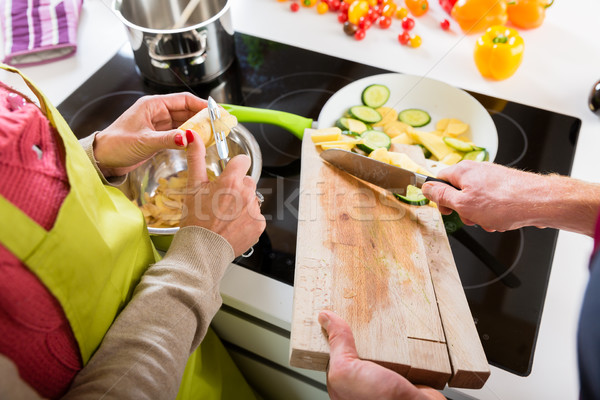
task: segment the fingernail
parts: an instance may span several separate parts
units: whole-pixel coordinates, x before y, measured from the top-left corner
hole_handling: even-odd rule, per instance
[[[181,147],[184,146],[183,137],[181,134],[176,134],[174,138],[174,141],[176,145]]]
[[[188,144],[192,143],[194,140],[194,136],[192,131],[190,130],[186,130],[186,137]]]
[[[330,320],[327,314],[322,312],[318,315],[318,321],[322,327],[323,329],[327,330]]]

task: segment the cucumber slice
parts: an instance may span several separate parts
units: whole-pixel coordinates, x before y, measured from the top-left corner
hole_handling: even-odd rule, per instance
[[[425,158],[428,159],[432,156],[432,154],[430,150],[425,147],[425,146],[421,144],[417,144],[422,150]]]
[[[342,133],[344,135],[354,137],[359,137],[362,135],[359,133],[354,131],[348,130],[343,130]]]
[[[406,191],[406,195],[404,196],[394,193],[395,197],[404,202],[411,205],[421,206],[429,204],[429,200],[425,197],[420,189],[412,185],[408,185]]]
[[[355,118],[365,123],[369,124],[373,124],[379,122],[382,118],[381,114],[373,108],[366,106],[354,106],[349,109],[350,115]]]
[[[427,125],[431,121],[431,117],[426,111],[419,109],[407,109],[400,112],[398,118],[401,121],[410,125],[414,127],[421,127]]]
[[[450,147],[459,151],[464,152],[470,152],[474,150],[473,146],[470,144],[461,140],[455,138],[449,137],[443,137],[443,141]]]
[[[343,131],[351,131],[360,134],[369,129],[367,125],[363,122],[359,120],[352,118],[342,117],[336,121],[336,126]]]
[[[384,133],[380,131],[374,130],[366,130],[361,136],[363,141],[361,144],[357,144],[357,147],[366,152],[369,153],[378,148],[384,148],[389,149],[391,145],[391,140],[389,136]]]
[[[387,101],[390,95],[390,91],[388,87],[380,84],[374,84],[365,88],[362,93],[361,97],[363,104],[369,107],[376,108],[383,106]]]
[[[484,161],[488,161],[489,159],[489,155],[486,149],[482,150],[480,150],[472,151],[467,153],[463,156],[463,160]]]

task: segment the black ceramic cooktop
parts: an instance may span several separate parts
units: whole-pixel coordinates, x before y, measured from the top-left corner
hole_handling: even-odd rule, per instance
[[[558,232],[551,229],[526,228],[503,233],[488,233],[477,227],[461,227],[449,235],[454,256],[471,310],[489,362],[494,365],[519,375],[529,375]],[[359,78],[388,71],[246,35],[236,34],[236,61],[221,77],[203,86],[181,88],[204,98],[211,95],[216,101],[285,111],[316,119],[323,105],[337,90]],[[263,156],[263,170],[258,186],[265,198],[262,209],[267,219],[267,227],[251,257],[235,260],[240,265],[293,286],[296,241],[301,142],[282,128],[268,125],[246,123],[246,127],[255,135]],[[570,175],[580,124],[576,118],[471,92],[489,111],[498,130],[499,144],[496,162],[526,170]],[[144,81],[137,73],[130,49],[124,48],[58,107],[79,138],[104,128],[142,95],[176,91],[180,89],[158,87]]]

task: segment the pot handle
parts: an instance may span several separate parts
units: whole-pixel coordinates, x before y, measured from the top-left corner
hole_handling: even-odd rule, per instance
[[[224,109],[237,118],[239,122],[265,123],[279,126],[289,131],[302,141],[304,130],[313,126],[313,120],[294,114],[282,111],[249,107],[236,105],[224,104],[220,104]]]
[[[159,34],[149,43],[148,48],[150,58],[154,61],[161,62],[190,58],[193,58],[192,64],[200,64],[206,59],[207,36],[206,31],[197,31],[193,30],[183,34],[191,34],[191,40],[199,44],[199,50],[189,53],[158,54],[157,49],[158,45],[163,41],[172,40],[172,34]]]

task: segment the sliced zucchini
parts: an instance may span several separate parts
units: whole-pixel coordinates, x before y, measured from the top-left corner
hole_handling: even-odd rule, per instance
[[[384,133],[380,131],[374,130],[366,130],[361,136],[363,142],[356,146],[367,153],[371,153],[374,149],[381,148],[389,149],[391,145],[391,140],[389,136]]]
[[[379,122],[382,118],[381,114],[373,108],[366,106],[354,106],[349,109],[350,115],[355,118],[365,123],[369,124],[373,124]]]
[[[411,205],[420,206],[426,205],[429,203],[429,199],[428,199],[423,195],[422,190],[412,185],[408,185],[406,190],[406,194],[405,196],[395,193],[394,192],[395,197],[404,202]]]
[[[400,112],[398,118],[399,120],[408,124],[414,127],[421,127],[427,125],[431,121],[431,117],[426,111],[419,109],[407,109]]]
[[[389,88],[383,85],[379,84],[374,84],[369,86],[364,89],[361,96],[363,104],[369,107],[376,108],[383,106],[389,98],[390,92]]]
[[[444,142],[450,147],[456,150],[463,152],[470,152],[474,150],[473,146],[470,144],[461,140],[455,138],[449,137],[443,137]]]
[[[360,134],[367,130],[368,130],[368,126],[363,122],[359,120],[352,118],[346,117],[342,117],[336,121],[336,126],[343,131],[351,131]]]
[[[354,137],[359,137],[360,135],[360,133],[354,131],[348,130],[343,130],[342,133],[342,135]]]
[[[484,149],[482,150],[477,150],[466,153],[463,157],[463,160],[484,161],[488,161],[489,159],[489,153]]]
[[[421,144],[417,144],[422,150],[425,158],[429,159],[432,155],[431,151],[425,147],[425,146]]]

